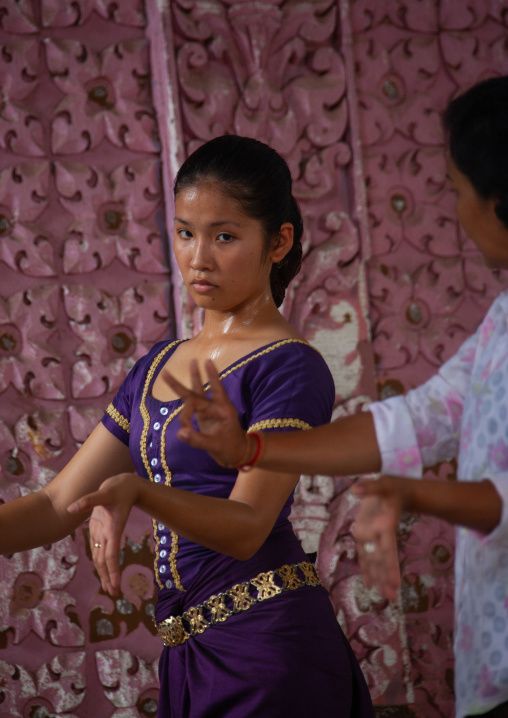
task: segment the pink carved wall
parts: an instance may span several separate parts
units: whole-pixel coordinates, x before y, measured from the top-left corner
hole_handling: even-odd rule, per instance
[[[430,0],[424,3],[411,0],[296,0],[174,0],[165,7],[156,0],[111,2],[103,0],[0,0],[0,462],[0,500],[6,501],[42,486],[59,470],[89,433],[132,363],[160,338],[196,332],[200,318],[188,299],[177,272],[171,276],[165,226],[172,224],[171,182],[182,159],[200,143],[225,131],[250,135],[273,144],[289,161],[306,224],[303,267],[283,306],[284,313],[325,356],[336,379],[338,414],[356,411],[375,397],[401,392],[427,378],[473,329],[506,279],[492,275],[457,226],[445,177],[440,111],[460,89],[507,68],[506,29],[508,9],[494,0]],[[77,716],[154,716],[157,693],[156,663],[160,645],[151,632],[152,593],[149,522],[138,514],[130,524],[123,556],[122,597],[115,602],[101,593],[87,549],[86,528],[58,544],[0,560],[0,641],[0,715]],[[350,531],[356,505],[347,492],[349,479],[305,475],[292,515],[307,551],[319,550],[319,564],[341,623],[359,657],[380,715],[453,716],[451,631],[452,621],[453,531],[439,522],[407,516],[400,531],[404,582],[399,604],[386,605],[360,583]],[[441,465],[433,471],[444,481],[454,468]]]
[[[144,10],[138,2],[123,2],[117,6],[100,1],[3,0],[0,4],[0,416],[0,500],[6,501],[43,486],[73,454],[95,424],[130,366],[154,341],[170,335],[169,276],[160,181],[160,143],[151,90],[149,51]],[[159,645],[151,631],[150,615],[154,599],[150,568],[149,523],[144,517],[132,522],[123,558],[123,596],[115,602],[102,594],[87,547],[86,527],[60,543],[2,559],[0,569],[0,716],[67,716],[154,715],[157,694],[156,661]]]

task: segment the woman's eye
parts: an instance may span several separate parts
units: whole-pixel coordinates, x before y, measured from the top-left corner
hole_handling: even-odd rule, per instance
[[[218,239],[223,242],[229,242],[233,240],[234,239],[233,235],[232,235],[228,233],[222,233],[218,235]]]
[[[178,236],[183,239],[188,239],[192,238],[192,235],[190,231],[186,229],[178,229],[177,232]]]

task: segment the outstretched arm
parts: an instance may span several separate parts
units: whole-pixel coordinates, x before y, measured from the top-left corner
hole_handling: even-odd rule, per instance
[[[258,467],[282,472],[315,473],[346,475],[375,472],[380,469],[381,459],[371,412],[364,412],[303,432],[277,432],[264,435],[264,449],[256,463]],[[253,442],[250,446],[248,437],[239,424],[236,410],[229,400],[213,363],[209,360],[206,365],[210,389],[210,398],[206,397],[196,362],[191,364],[192,388],[188,389],[169,375],[165,375],[167,382],[184,400],[184,409],[180,415],[181,428],[178,434],[179,438],[192,446],[205,450],[221,465],[238,466],[257,449]],[[191,421],[194,414],[200,430],[194,428]]]
[[[401,506],[399,510],[426,514],[443,519],[450,523],[460,525],[488,535],[500,522],[502,509],[501,499],[493,483],[487,479],[480,481],[453,481],[417,480],[391,476],[384,476],[377,480],[365,480],[355,485],[352,492],[361,497],[374,496],[384,501],[395,501]]]
[[[68,505],[84,494],[97,488],[109,476],[116,474],[120,471],[133,471],[128,448],[99,424],[94,430],[76,454],[60,473],[42,490],[4,504],[0,506],[0,554],[8,554],[55,542],[63,538],[76,529],[86,516],[71,515],[67,510]]]

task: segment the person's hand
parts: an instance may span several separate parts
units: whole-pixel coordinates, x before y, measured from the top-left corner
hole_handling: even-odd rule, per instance
[[[183,399],[184,405],[179,417],[181,427],[177,434],[178,438],[191,446],[207,451],[221,466],[234,467],[246,462],[249,451],[249,443],[246,432],[241,428],[236,410],[225,392],[216,369],[212,361],[208,360],[205,365],[210,389],[210,397],[207,397],[196,361],[191,362],[191,389],[184,386],[166,371],[163,375],[165,380],[173,390]],[[196,419],[200,431],[195,430],[192,423],[193,415]]]
[[[68,511],[72,513],[83,513],[92,511],[89,523],[90,539],[90,544],[93,560],[99,576],[103,590],[113,596],[117,596],[120,583],[119,553],[123,531],[131,510],[138,498],[140,477],[131,473],[117,475],[106,480],[102,483],[98,491],[85,495],[68,507]]]
[[[402,511],[406,507],[407,499],[406,493],[411,489],[407,482],[412,480],[395,477],[383,476],[376,480],[361,480],[352,487],[352,492],[362,499],[357,517],[353,527],[353,535],[357,544],[358,559],[364,582],[367,588],[375,587],[383,597],[393,600],[397,600],[400,583],[400,571],[396,533]]]

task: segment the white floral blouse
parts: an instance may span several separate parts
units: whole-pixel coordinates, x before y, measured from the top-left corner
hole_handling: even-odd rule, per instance
[[[438,374],[423,385],[407,394],[370,405],[382,454],[382,473],[420,478],[424,467],[458,456],[458,480],[475,481],[489,478],[494,484],[503,502],[502,518],[498,526],[488,535],[458,527],[455,563],[455,685],[457,718],[485,712],[508,700],[508,292],[504,292],[494,303],[476,333],[465,342],[455,356],[442,366]]]

